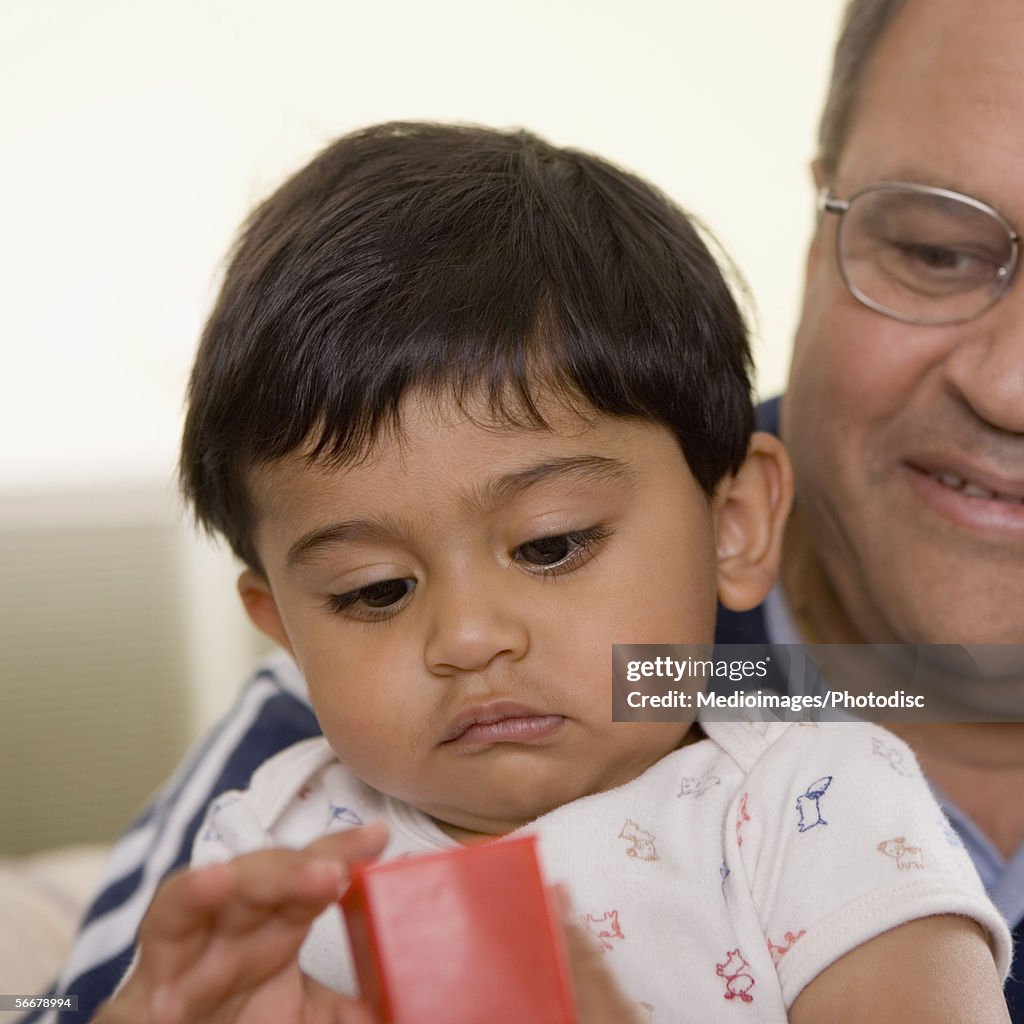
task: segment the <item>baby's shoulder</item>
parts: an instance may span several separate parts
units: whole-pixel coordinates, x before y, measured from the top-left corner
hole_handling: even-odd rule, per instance
[[[380,795],[355,778],[337,759],[324,738],[317,737],[301,741],[280,751],[256,768],[246,789],[223,792],[210,805],[193,850],[193,863],[244,853],[272,845],[300,847],[327,832],[360,825],[379,811]]]
[[[817,722],[737,721],[702,724],[708,735],[746,774],[777,773],[790,763],[799,771],[809,762],[825,758],[832,764],[874,769],[884,767],[903,778],[922,778],[921,770],[911,749],[898,736],[875,724],[858,720]]]

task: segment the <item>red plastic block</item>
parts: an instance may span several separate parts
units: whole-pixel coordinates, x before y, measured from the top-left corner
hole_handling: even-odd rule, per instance
[[[362,994],[386,1024],[575,1024],[576,1020],[561,932],[542,879],[533,836],[355,868],[351,885],[341,899]]]

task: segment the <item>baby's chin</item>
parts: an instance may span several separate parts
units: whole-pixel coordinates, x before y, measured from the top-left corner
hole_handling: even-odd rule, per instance
[[[484,841],[512,833],[551,812],[588,794],[583,792],[563,798],[559,796],[544,800],[533,799],[527,803],[512,805],[503,802],[500,806],[477,813],[461,810],[444,809],[439,811],[424,811],[435,823],[442,832],[462,843]]]
[[[460,842],[467,843],[487,840],[511,833],[563,806],[598,790],[565,785],[569,779],[561,779],[556,783],[519,792],[514,789],[502,794],[500,799],[489,801],[480,800],[458,806],[418,805],[418,809],[431,818],[442,832]]]
[[[429,816],[445,834],[463,843],[486,840],[511,833],[536,821],[544,816],[578,800],[615,789],[636,779],[662,758],[658,757],[648,763],[639,764],[627,770],[614,771],[591,781],[590,785],[583,785],[568,771],[547,786],[531,788],[524,792],[505,792],[501,800],[480,808],[418,807]]]

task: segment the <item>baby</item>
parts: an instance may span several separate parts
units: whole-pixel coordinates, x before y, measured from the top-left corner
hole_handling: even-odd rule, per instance
[[[914,759],[897,739],[866,723],[611,722],[611,644],[710,643],[718,602],[736,610],[758,605],[773,582],[792,485],[779,442],[752,431],[748,345],[742,317],[710,251],[685,215],[649,185],[593,156],[553,146],[529,134],[427,124],[385,124],[339,139],[258,208],[242,233],[194,365],[181,465],[184,489],[202,525],[225,536],[246,566],[238,586],[250,619],[294,658],[324,733],[265,762],[245,792],[221,796],[196,839],[192,871],[167,880],[144,922],[135,967],[100,1021],[366,1021],[334,901],[350,861],[377,853],[385,859],[530,831],[538,837],[546,875],[571,894],[569,936],[581,1021],[961,1021],[1006,1021],[999,983],[1008,970],[1009,936],[916,769],[896,772],[877,744]]]

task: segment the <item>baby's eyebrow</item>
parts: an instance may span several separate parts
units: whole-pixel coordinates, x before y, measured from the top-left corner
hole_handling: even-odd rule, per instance
[[[475,497],[474,503],[484,507],[497,505],[512,500],[530,488],[538,485],[571,478],[582,481],[605,482],[631,482],[636,474],[622,461],[606,456],[582,455],[554,458],[498,477],[486,483]]]
[[[317,551],[325,546],[344,541],[369,541],[382,539],[393,535],[393,531],[384,523],[365,519],[354,519],[334,523],[305,535],[289,547],[286,557],[286,568],[292,570],[315,559]]]
[[[637,476],[623,461],[605,456],[583,455],[553,458],[494,478],[484,483],[467,497],[467,505],[474,510],[491,509],[510,502],[532,487],[573,479],[581,481],[629,483]],[[286,568],[293,570],[315,559],[318,551],[328,545],[346,541],[351,542],[385,540],[405,531],[395,520],[386,520],[357,518],[336,522],[308,533],[291,545],[286,556]]]

